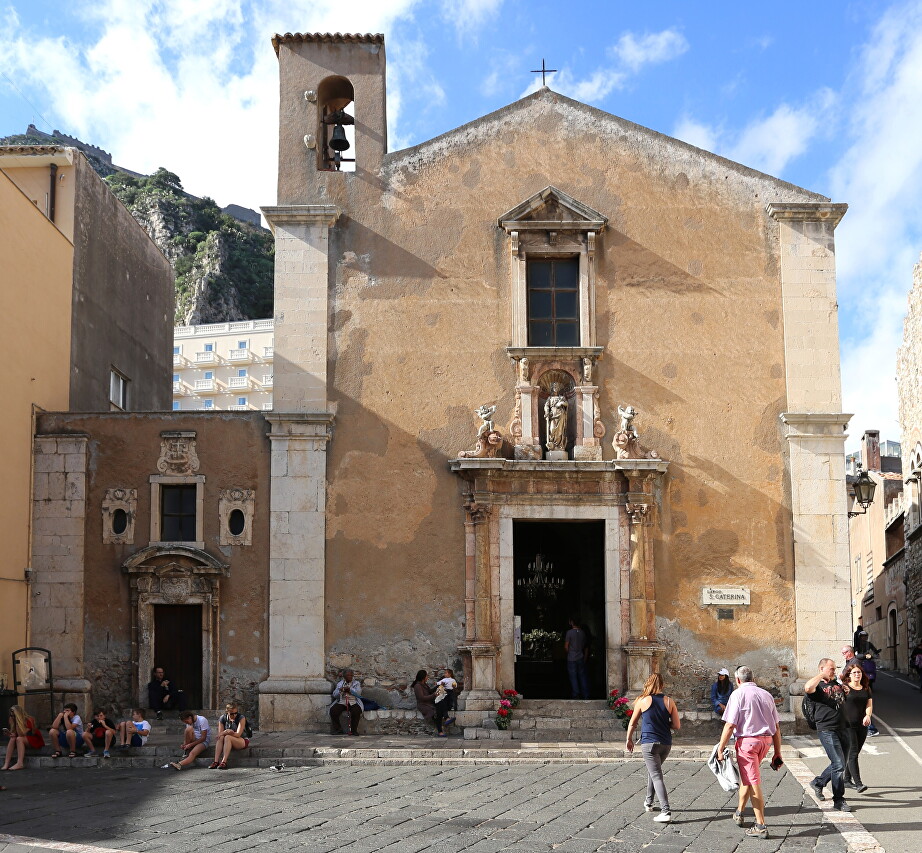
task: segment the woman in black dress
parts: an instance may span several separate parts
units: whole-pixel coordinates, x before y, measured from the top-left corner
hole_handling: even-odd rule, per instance
[[[846,698],[842,710],[846,723],[847,745],[846,768],[844,776],[844,784],[855,789],[860,793],[868,789],[861,779],[858,757],[867,737],[868,727],[871,723],[873,704],[872,694],[867,675],[858,664],[848,665],[843,671],[841,678],[846,687]]]

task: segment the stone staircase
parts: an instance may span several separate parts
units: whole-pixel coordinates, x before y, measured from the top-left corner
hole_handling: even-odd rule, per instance
[[[624,743],[625,728],[604,700],[591,700],[583,701],[522,699],[514,712],[508,729],[499,731],[492,722],[493,714],[483,725],[464,727],[464,735],[467,740],[478,740],[571,743]],[[681,729],[674,734],[674,742],[695,741],[717,743],[724,725],[711,711],[680,711]],[[782,722],[793,723],[793,714],[781,714]]]

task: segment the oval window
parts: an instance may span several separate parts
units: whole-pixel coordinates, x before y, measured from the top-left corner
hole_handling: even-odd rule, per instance
[[[234,509],[230,514],[228,520],[228,528],[230,533],[234,536],[238,536],[243,533],[245,526],[245,517],[243,511],[240,509]]]
[[[123,509],[119,508],[114,511],[112,517],[112,532],[116,535],[121,535],[126,531],[128,524],[128,517],[127,512]]]

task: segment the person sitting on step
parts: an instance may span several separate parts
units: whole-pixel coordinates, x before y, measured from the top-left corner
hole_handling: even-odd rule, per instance
[[[210,746],[210,727],[207,718],[190,711],[181,713],[180,718],[185,724],[184,740],[182,746],[184,757],[177,762],[170,762],[167,766],[179,771],[194,765],[195,760],[198,755]]]
[[[226,770],[229,758],[233,750],[240,750],[248,748],[252,735],[252,731],[246,717],[239,713],[237,702],[231,702],[226,705],[226,711],[219,719],[214,762],[210,765],[210,769]]]
[[[163,667],[155,666],[151,671],[151,680],[148,685],[148,704],[155,711],[157,720],[163,720],[162,710],[176,709],[183,713],[186,709],[186,699],[184,691],[173,683],[165,674]]]
[[[56,717],[50,729],[50,741],[57,744],[57,750],[52,754],[52,758],[60,758],[64,750],[68,750],[70,759],[76,757],[77,746],[83,742],[83,726],[81,717],[77,713],[77,705],[69,702]]]
[[[145,709],[135,708],[132,712],[132,719],[120,722],[116,728],[119,739],[118,749],[123,750],[133,747],[140,747],[145,745],[151,732],[151,725],[145,718]]]
[[[83,741],[87,748],[86,757],[94,757],[97,753],[96,749],[102,749],[104,758],[110,758],[110,749],[117,732],[114,724],[106,715],[104,709],[94,709],[93,719],[89,721],[87,728],[83,734]]]
[[[358,735],[357,729],[364,707],[361,696],[361,684],[354,676],[353,670],[347,669],[343,672],[343,676],[333,689],[332,696],[333,701],[329,709],[329,714],[335,731],[345,734]],[[349,717],[348,728],[343,728],[341,718],[344,713],[348,713]]]

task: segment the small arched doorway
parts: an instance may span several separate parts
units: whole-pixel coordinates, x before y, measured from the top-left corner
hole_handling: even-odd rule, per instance
[[[220,636],[218,628],[220,612],[220,579],[229,575],[229,567],[202,550],[194,547],[173,544],[161,546],[151,546],[135,553],[123,564],[122,569],[129,577],[132,603],[131,622],[132,659],[136,668],[133,679],[139,703],[143,706],[147,704],[146,688],[153,666],[163,666],[174,682],[186,692],[190,707],[214,708],[217,700]]]

